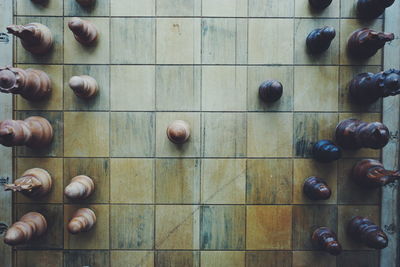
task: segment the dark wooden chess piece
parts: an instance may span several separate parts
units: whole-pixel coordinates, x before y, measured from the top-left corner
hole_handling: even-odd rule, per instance
[[[96,222],[96,216],[92,209],[86,208],[81,208],[76,211],[73,215],[71,220],[70,221],[67,226],[68,231],[72,234],[77,234],[83,232],[87,232],[91,230],[95,224]]]
[[[357,12],[359,17],[361,18],[368,19],[372,19],[377,18],[384,13],[385,9],[389,7],[394,4],[395,0],[358,0],[357,5]]]
[[[382,249],[388,246],[388,240],[387,236],[379,226],[375,225],[372,221],[367,218],[359,216],[356,216],[349,222],[347,230],[349,236],[353,238],[353,239],[366,245],[367,247],[377,249]]]
[[[28,51],[34,54],[43,54],[47,52],[52,48],[53,42],[53,38],[50,29],[44,25],[39,23],[30,23],[25,25],[11,25],[7,27],[8,33],[12,34],[20,38],[22,46]]]
[[[31,0],[33,3],[41,5],[46,5],[47,4],[49,0]]]
[[[7,231],[5,235],[4,242],[5,243],[12,246],[21,245],[26,243],[35,238],[40,236],[44,234],[47,229],[47,223],[45,218],[42,214],[35,212],[29,212],[20,218],[20,220],[14,223]]]
[[[4,187],[6,191],[11,190],[15,192],[20,192],[28,197],[33,198],[38,198],[43,196],[49,193],[51,189],[52,185],[52,179],[50,175],[46,170],[39,168],[34,168],[26,171],[21,175],[23,176],[19,178],[12,184],[5,184]]]
[[[332,0],[309,0],[309,4],[315,9],[320,10],[327,8],[332,2]]]
[[[389,70],[377,73],[378,74],[368,73],[363,73],[359,74],[349,83],[349,87],[350,95],[352,99],[355,103],[362,104],[371,104],[375,102],[380,98],[382,98],[395,95],[400,94],[400,70],[390,69]]]
[[[19,68],[5,67],[0,69],[0,92],[7,93],[20,94],[24,98],[28,100],[35,101],[41,100],[49,96],[51,92],[51,81],[48,75],[44,72],[39,70],[33,69],[28,69],[24,70]]]
[[[82,200],[87,198],[94,192],[94,188],[95,188],[93,180],[89,177],[84,175],[80,175],[73,178],[68,186],[65,188],[64,193],[69,199],[73,199]]]
[[[370,159],[366,159],[361,161],[360,161],[353,167],[352,172],[352,179],[359,185],[363,187],[370,188],[378,188],[394,182],[400,179],[400,170],[393,171],[385,169],[382,163],[376,160]]]
[[[363,28],[355,31],[351,35],[348,41],[347,49],[350,56],[357,59],[366,59],[373,56],[377,53],[379,49],[383,48],[386,43],[391,41],[395,38],[393,33],[378,32],[367,28]]]
[[[315,29],[308,34],[306,41],[307,49],[310,54],[318,54],[323,52],[327,50],[330,46],[332,41],[335,37],[336,36],[336,32],[334,28],[332,27],[326,26],[322,28]]]
[[[341,158],[342,152],[341,148],[329,140],[319,140],[313,147],[312,152],[314,159],[315,159],[320,162],[325,163],[329,163],[337,160]]]
[[[96,2],[96,0],[76,0],[77,3],[84,7],[89,7],[93,6]]]
[[[189,139],[190,135],[190,127],[188,123],[184,121],[180,120],[176,120],[169,125],[167,129],[167,135],[170,141],[176,144],[182,144],[186,142]]]
[[[31,148],[42,148],[47,146],[51,143],[53,136],[53,129],[50,123],[44,118],[37,116],[33,116],[23,120],[7,120],[0,122],[0,144],[8,147],[15,146],[21,146],[25,145]]]
[[[363,148],[380,149],[384,147],[388,142],[390,136],[388,128],[383,124],[379,122],[366,123],[356,119],[348,119],[339,123],[336,129],[336,143],[340,146],[345,149],[356,149]]]
[[[327,252],[332,255],[337,256],[342,253],[342,248],[340,243],[338,241],[337,234],[330,229],[326,227],[320,227],[313,232],[311,239],[314,246],[315,247],[322,250]]]
[[[280,99],[283,93],[283,88],[282,84],[278,81],[274,80],[267,80],[260,85],[259,90],[259,95],[262,100],[268,103],[271,103],[276,101]]]
[[[69,85],[70,87],[78,97],[84,98],[88,99],[94,97],[98,92],[98,85],[95,79],[89,76],[85,75],[80,75],[82,76],[73,76],[69,81]]]
[[[89,46],[95,43],[98,37],[98,31],[95,25],[92,23],[88,21],[80,19],[81,18],[74,17],[69,21],[68,26],[69,28],[73,33],[76,40],[83,45],[88,46]]]
[[[320,178],[316,177],[310,177],[305,180],[303,187],[303,191],[304,193],[309,199],[314,200],[326,200],[330,198],[331,194],[331,190],[326,182]]]

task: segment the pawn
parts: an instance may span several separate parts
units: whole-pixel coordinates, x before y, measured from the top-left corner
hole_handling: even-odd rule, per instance
[[[88,7],[93,6],[96,2],[96,0],[76,0],[77,3],[84,7]]]
[[[5,235],[4,242],[5,243],[12,246],[21,245],[26,243],[31,240],[44,234],[47,229],[47,223],[45,218],[42,214],[35,212],[29,212],[20,218],[20,220],[13,224],[7,231]]]
[[[358,149],[363,148],[380,149],[384,147],[389,141],[390,134],[388,128],[383,124],[379,122],[366,123],[356,119],[346,119],[348,120],[341,121],[336,128],[336,141],[338,145],[345,149]]]
[[[6,191],[11,190],[15,192],[20,192],[28,197],[33,198],[38,198],[43,196],[49,193],[51,189],[52,185],[52,179],[50,175],[46,170],[39,168],[35,168],[27,170],[23,173],[21,177],[15,180],[14,184],[8,184],[4,185]]]
[[[85,75],[80,75],[82,76],[74,76],[70,78],[69,85],[70,87],[78,97],[85,98],[90,98],[95,96],[98,92],[98,85],[95,79],[89,76]]]
[[[312,153],[315,159],[320,162],[325,163],[329,163],[337,160],[341,158],[342,151],[341,148],[336,145],[331,141],[327,140],[319,140],[313,147]]]
[[[305,180],[303,187],[303,191],[304,193],[309,199],[314,200],[326,200],[330,198],[331,194],[331,190],[328,185],[325,181],[317,177],[310,177]]]
[[[23,120],[7,120],[0,122],[0,144],[8,147],[15,146],[21,146],[25,145],[31,148],[42,148],[47,146],[51,143],[53,136],[53,129],[49,121],[42,117],[37,116],[33,116]]]
[[[77,234],[83,232],[87,232],[91,230],[95,224],[96,222],[96,216],[94,212],[91,209],[87,208],[81,208],[76,211],[73,215],[71,220],[70,221],[67,226],[68,231],[72,234]]]
[[[315,9],[320,10],[327,8],[332,2],[332,0],[309,0],[309,4]]]
[[[382,249],[388,246],[388,237],[379,226],[375,225],[372,221],[364,217],[358,216],[355,217],[349,222],[347,230],[348,233],[353,239],[366,245],[367,247],[377,249]]]
[[[28,100],[34,101],[38,101],[43,99],[49,96],[51,92],[51,82],[49,76],[44,72],[40,70],[32,69],[28,69],[24,70],[19,68],[5,67],[0,69],[0,92],[7,93],[20,94],[24,98]]]
[[[98,37],[98,31],[95,25],[92,23],[88,21],[80,19],[81,18],[74,17],[69,21],[68,26],[73,33],[76,40],[83,45],[88,46],[92,45],[97,39]]]
[[[370,188],[378,188],[394,182],[400,179],[400,171],[394,171],[386,170],[381,162],[371,159],[367,159],[360,161],[353,167],[352,172],[352,179],[358,184],[363,187]]]
[[[315,247],[325,251],[332,255],[337,256],[342,252],[342,248],[340,243],[338,241],[337,234],[330,229],[326,227],[320,227],[313,232],[312,237],[312,242]]]
[[[186,142],[189,139],[190,135],[190,127],[188,123],[184,121],[180,120],[176,120],[169,125],[167,129],[167,135],[170,141],[176,144],[182,144]]]
[[[396,1],[394,0],[358,0],[357,5],[357,12],[360,18],[371,19],[377,18],[384,13],[385,9],[391,6]]]
[[[386,43],[394,39],[394,33],[377,32],[367,28],[363,28],[355,31],[351,35],[348,41],[347,49],[350,56],[357,59],[366,59],[373,56],[377,53],[379,49],[383,48]]]
[[[34,54],[44,54],[49,51],[52,47],[53,43],[53,38],[50,29],[44,25],[39,23],[30,23],[25,25],[11,25],[7,27],[8,33],[12,34],[20,38],[22,46],[28,51]]]
[[[49,0],[31,0],[33,3],[41,5],[46,5],[47,4]]]
[[[259,95],[262,100],[268,103],[274,102],[280,99],[283,93],[283,88],[282,84],[278,81],[274,80],[267,80],[260,85],[259,90]]]
[[[323,52],[327,50],[330,46],[333,39],[335,38],[336,34],[335,29],[332,27],[326,26],[322,28],[315,29],[311,31],[306,40],[307,50],[308,50],[310,54],[318,54]]]
[[[94,184],[93,180],[89,177],[84,175],[80,175],[73,178],[70,183],[65,189],[64,192],[65,196],[69,198],[70,199],[75,199],[82,200],[88,198],[94,191]]]

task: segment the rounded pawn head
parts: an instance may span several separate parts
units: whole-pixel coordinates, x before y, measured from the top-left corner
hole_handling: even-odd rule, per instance
[[[331,195],[331,191],[329,187],[328,188],[325,184],[321,184],[319,187],[319,199],[321,200],[325,200],[329,199]]]
[[[78,76],[74,76],[70,78],[69,84],[70,88],[74,91],[80,93],[84,88],[85,83],[83,78],[82,78]]]
[[[283,88],[282,84],[278,81],[274,80],[269,80],[262,83],[259,88],[259,95],[262,100],[268,103],[274,102],[278,100],[282,97],[283,92]]]
[[[188,124],[184,121],[180,120],[176,120],[169,125],[167,129],[167,135],[170,141],[176,144],[182,144],[186,142],[189,139],[190,135],[190,128]]]
[[[0,91],[4,92],[8,92],[8,90],[12,88],[16,85],[17,81],[17,78],[15,73],[8,69],[0,69]]]
[[[342,253],[342,248],[340,244],[336,241],[334,242],[330,242],[327,248],[326,247],[326,251],[332,255],[337,256]]]
[[[68,26],[72,32],[78,34],[82,32],[84,27],[84,23],[83,20],[77,17],[73,17],[68,23]]]

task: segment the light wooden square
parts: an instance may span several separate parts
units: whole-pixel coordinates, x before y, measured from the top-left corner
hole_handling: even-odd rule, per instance
[[[146,267],[154,267],[154,252],[152,251],[111,251],[111,257],[112,267],[125,267],[130,265],[133,264],[137,266]]]
[[[157,0],[145,0],[147,1],[139,0],[110,0],[111,2],[111,16],[154,16],[155,14],[155,1]]]
[[[231,266],[240,267],[245,267],[245,252],[241,251],[202,251],[201,254],[201,266],[204,267],[233,267]]]
[[[156,10],[157,16],[171,16],[175,17],[182,16],[193,16],[199,12],[195,9],[201,8],[200,7],[201,0],[157,0],[156,3]]]
[[[64,252],[64,267],[88,266],[94,266],[107,267],[109,266],[110,258],[110,253],[109,251],[99,250],[98,251],[92,250],[70,250]]]
[[[155,266],[160,267],[182,266],[189,267],[199,267],[200,261],[200,253],[197,251],[157,251],[155,261]]]
[[[292,252],[290,251],[247,251],[246,254],[246,266],[257,267],[273,266],[277,265],[280,267],[292,267]]]
[[[248,0],[202,0],[202,16],[213,17],[246,17],[248,10]]]
[[[249,0],[249,16],[252,17],[293,17],[294,13],[294,7],[293,0]]]
[[[21,267],[26,266],[30,266],[53,267],[63,267],[63,252],[61,251],[41,250],[43,251],[37,250],[32,250],[30,251],[22,250],[15,251],[17,260],[16,266],[20,266]]]
[[[293,254],[293,267],[304,267],[308,266],[319,267],[336,267],[336,257],[325,252],[321,251],[294,251]]]
[[[92,6],[88,7],[84,7],[79,4],[76,0],[72,0],[68,1],[64,1],[64,16],[109,16],[110,14],[110,0],[96,0]]]

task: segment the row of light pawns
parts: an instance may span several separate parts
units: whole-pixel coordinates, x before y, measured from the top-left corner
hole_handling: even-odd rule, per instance
[[[341,149],[355,150],[361,148],[381,149],[389,142],[389,130],[385,125],[379,122],[366,123],[356,119],[348,119],[339,123],[336,129],[336,142],[321,140],[315,143],[312,148],[314,157],[319,162],[328,163],[341,158]],[[20,146],[25,145],[33,149],[46,147],[51,143],[53,136],[53,129],[49,121],[42,117],[35,116],[22,120],[7,120],[0,122],[0,144],[7,146]],[[30,101],[38,101],[46,99],[51,92],[51,82],[49,76],[41,70],[6,67],[0,69],[0,92],[18,94]],[[400,94],[400,70],[391,69],[377,74],[369,73],[358,74],[348,85],[351,100],[360,105],[372,104],[380,98]],[[352,170],[351,177],[356,183],[365,188],[378,188],[393,182],[400,178],[400,171],[387,171],[379,161],[367,159],[357,163]],[[379,32],[364,28],[352,33],[348,41],[348,55],[358,59],[366,59],[374,55],[388,42],[394,39],[394,34]],[[22,46],[28,51],[34,54],[45,54],[52,48],[53,38],[49,28],[39,23],[31,23],[26,25],[12,25],[7,28],[8,32],[20,38]],[[28,212],[9,228],[5,236],[4,242],[10,245],[19,245],[43,234],[47,228],[47,222],[42,214],[35,212]],[[52,185],[52,178],[46,170],[35,168],[27,171],[12,184],[5,185],[5,189],[20,192],[29,197],[34,198],[42,197],[50,192]],[[385,248],[388,244],[388,238],[381,228],[365,217],[356,216],[348,223],[348,232],[350,236],[369,247],[377,249]],[[73,17],[68,24],[77,41],[85,46],[95,46],[98,39],[98,32],[94,23]],[[325,27],[313,30],[307,37],[306,44],[310,54],[319,54],[327,50],[336,34],[332,27]],[[335,232],[326,227],[320,227],[314,231],[311,238],[316,248],[324,250],[333,255],[339,255],[342,249]],[[84,175],[79,175],[71,180],[64,193],[69,199],[80,200],[88,198],[94,191],[95,185],[92,179]],[[89,231],[95,225],[96,216],[92,209],[82,208],[75,212],[67,227],[68,231],[73,234]],[[89,99],[96,96],[100,88],[95,79],[86,75],[72,77],[68,84],[78,97]],[[305,180],[303,191],[308,198],[315,201],[330,199],[331,189],[323,179],[316,177],[310,177]],[[360,17],[371,19],[380,16],[386,8],[393,4],[395,0],[359,0],[356,5]],[[169,140],[179,146],[188,141],[190,136],[190,124],[178,119],[168,126],[167,133]],[[275,102],[281,98],[283,91],[283,85],[277,80],[267,80],[259,86],[259,97],[267,103]],[[309,0],[311,7],[321,10],[329,6],[333,0]],[[83,6],[95,5],[95,0],[75,0]]]

